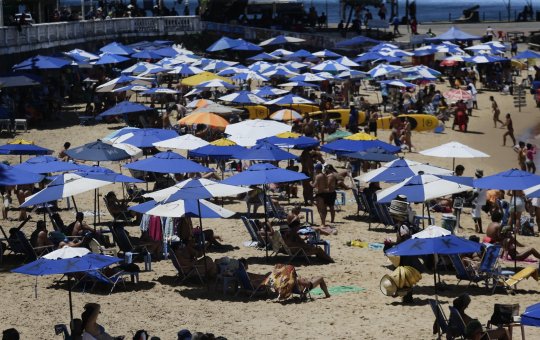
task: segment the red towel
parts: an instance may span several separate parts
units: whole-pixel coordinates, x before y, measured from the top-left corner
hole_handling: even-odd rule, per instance
[[[161,222],[161,218],[157,216],[152,216],[150,217],[149,228],[149,235],[153,241],[161,241],[163,240],[163,236]]]

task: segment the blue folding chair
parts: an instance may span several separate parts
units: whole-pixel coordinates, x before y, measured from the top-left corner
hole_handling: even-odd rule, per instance
[[[453,254],[449,256],[454,267],[456,271],[456,276],[458,279],[458,286],[461,280],[469,281],[469,286],[474,282],[477,286],[477,282],[484,281],[484,277],[477,274],[474,270],[466,268],[458,254]]]
[[[124,277],[130,274],[124,271],[120,271],[110,276],[106,276],[102,271],[98,270],[93,270],[85,273],[85,275],[81,281],[84,283],[83,291],[85,290],[88,283],[93,283],[89,290],[93,290],[97,284],[110,285],[112,289],[109,291],[109,295],[111,294],[118,283],[122,283],[125,289],[125,281]]]

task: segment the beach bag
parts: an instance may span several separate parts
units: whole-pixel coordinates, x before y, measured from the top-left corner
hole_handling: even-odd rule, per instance
[[[534,236],[534,225],[531,221],[530,217],[526,216],[523,216],[521,219],[521,227],[520,234],[524,236]]]
[[[500,325],[511,324],[513,321],[513,317],[519,315],[519,304],[494,304],[494,311],[491,317],[490,322],[491,324],[499,326]]]

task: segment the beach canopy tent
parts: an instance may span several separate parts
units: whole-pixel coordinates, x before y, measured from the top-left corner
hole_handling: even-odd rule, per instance
[[[35,276],[54,275],[64,274],[68,279],[69,301],[70,318],[73,319],[73,312],[71,288],[71,279],[72,275],[65,275],[69,274],[100,270],[111,265],[122,261],[122,259],[106,255],[96,254],[85,248],[79,247],[64,247],[45,255],[37,260],[12,270],[12,272],[22,274]]]
[[[470,34],[465,32],[454,26],[452,26],[449,30],[441,34],[431,38],[423,39],[427,42],[439,42],[448,41],[452,42],[459,41],[468,41],[479,40],[483,37]]]
[[[17,71],[21,70],[50,69],[48,70],[56,69],[60,69],[67,66],[71,65],[71,61],[67,59],[60,58],[48,56],[37,55],[37,56],[29,58],[25,60],[20,63],[13,66],[11,70]]]
[[[131,158],[130,154],[124,150],[103,142],[100,139],[95,142],[91,142],[78,147],[68,149],[65,153],[70,157],[74,159],[88,161],[94,161],[98,162],[103,161],[116,161],[123,160]]]
[[[366,182],[399,182],[416,175],[422,173],[436,175],[452,175],[454,171],[417,162],[402,158],[401,158],[383,165],[383,166],[356,177],[356,179]]]
[[[159,152],[154,156],[124,165],[124,168],[135,170],[162,173],[182,173],[205,172],[212,172],[212,169],[205,167],[178,154],[171,151]]]
[[[407,197],[408,202],[422,203],[432,199],[456,193],[473,190],[473,177],[449,176],[423,174],[419,174],[404,180],[400,183],[380,191],[377,194],[377,203],[389,203],[399,195],[403,195]]]
[[[121,102],[117,104],[111,108],[99,114],[98,117],[114,116],[118,115],[122,115],[132,113],[152,111],[155,109],[138,103],[134,103],[126,100]]]
[[[209,144],[210,143],[200,138],[190,134],[187,134],[180,136],[154,143],[154,146],[161,148],[169,149],[188,150],[193,150]]]
[[[57,158],[49,155],[45,155],[43,156],[38,156],[31,158],[24,162],[20,164],[14,166],[15,169],[38,174],[44,174],[58,172],[79,170],[80,166],[77,164],[69,162],[61,161]]]
[[[349,39],[340,41],[335,45],[338,47],[347,47],[366,44],[375,44],[379,43],[379,41],[371,38],[359,35]]]
[[[233,185],[229,185],[214,181],[202,178],[198,179],[188,179],[167,188],[142,195],[145,197],[151,198],[157,201],[162,201],[167,200],[167,202],[196,197],[196,199],[206,199],[214,197],[235,196],[249,191],[252,189]]]
[[[9,165],[0,162],[0,186],[11,186],[29,184],[37,183],[41,181],[44,177],[42,175],[18,169]]]
[[[29,86],[36,86],[41,84],[42,78],[35,75],[27,74],[17,72],[15,73],[11,73],[0,75],[0,88],[24,87]]]
[[[281,45],[282,45],[290,43],[300,43],[306,41],[304,40],[305,39],[288,36],[282,35],[278,35],[278,36],[268,39],[260,43],[259,42],[259,46]]]

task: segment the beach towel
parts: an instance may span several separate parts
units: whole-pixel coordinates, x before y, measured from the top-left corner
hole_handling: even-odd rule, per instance
[[[347,293],[364,292],[366,291],[366,289],[361,287],[355,286],[330,286],[332,287],[328,287],[328,290],[331,295],[339,295]],[[309,292],[313,295],[324,295],[324,293],[320,288],[316,288],[312,290]]]
[[[349,245],[353,247],[366,248],[373,250],[383,250],[384,246],[384,244],[380,243],[372,243],[364,242],[360,240],[352,240]]]
[[[294,266],[290,265],[276,264],[272,272],[265,280],[263,284],[272,286],[274,290],[278,293],[278,299],[283,300],[288,299],[293,293],[293,291],[297,283],[297,274],[295,270]]]
[[[537,259],[532,256],[529,256],[529,257],[523,260],[521,260],[515,261],[518,263],[537,263],[538,261]],[[505,261],[514,263],[514,259],[512,259],[508,254],[505,259],[503,256],[502,260]]]

